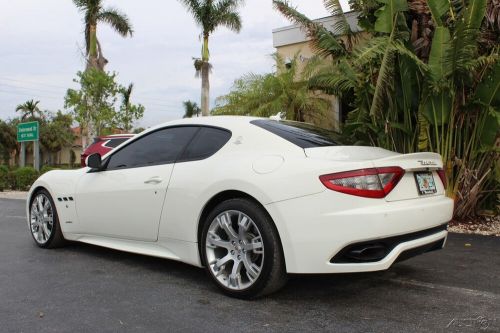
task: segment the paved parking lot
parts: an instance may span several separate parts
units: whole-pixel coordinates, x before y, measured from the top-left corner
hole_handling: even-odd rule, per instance
[[[451,234],[445,250],[431,253],[397,264],[387,272],[314,276],[291,276],[288,285],[279,293],[254,301],[241,301],[221,295],[208,279],[203,270],[172,261],[140,256],[82,244],[72,244],[64,249],[46,250],[38,249],[31,239],[25,222],[24,201],[0,199],[0,332],[124,332],[131,331],[154,332],[284,332],[324,331],[335,332],[479,332],[498,332],[500,328],[500,238]]]

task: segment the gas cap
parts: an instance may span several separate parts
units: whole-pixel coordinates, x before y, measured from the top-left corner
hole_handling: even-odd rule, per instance
[[[256,159],[253,163],[253,169],[256,173],[260,174],[264,174],[271,173],[275,171],[280,168],[284,161],[283,157],[279,155],[266,155]]]

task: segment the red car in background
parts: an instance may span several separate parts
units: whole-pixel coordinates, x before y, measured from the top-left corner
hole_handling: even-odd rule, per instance
[[[81,155],[81,166],[84,167],[86,166],[86,160],[87,156],[92,155],[90,154],[98,153],[102,156],[113,149],[117,147],[117,146],[135,136],[132,134],[115,134],[113,135],[102,136],[95,139],[93,144],[90,145]]]

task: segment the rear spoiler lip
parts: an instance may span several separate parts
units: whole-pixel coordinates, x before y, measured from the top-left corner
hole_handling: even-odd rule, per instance
[[[418,152],[420,153],[400,154],[402,155],[384,157],[373,161],[376,166],[381,166],[380,163],[384,166],[393,161],[396,162],[409,162],[416,161],[418,164],[418,166],[414,166],[403,168],[408,171],[417,170],[436,170],[443,169],[443,164],[441,155],[436,153],[426,152]]]

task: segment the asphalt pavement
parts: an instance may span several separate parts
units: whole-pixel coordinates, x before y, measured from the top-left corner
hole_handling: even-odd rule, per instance
[[[244,301],[225,297],[211,283],[203,270],[173,261],[136,255],[83,244],[74,243],[62,249],[44,250],[37,247],[32,240],[25,219],[24,200],[0,199],[0,332],[272,332],[500,332],[500,238],[470,235],[450,234],[445,249],[426,254],[397,264],[387,271],[370,273],[331,275],[293,275],[283,290],[265,298],[252,301]]]

